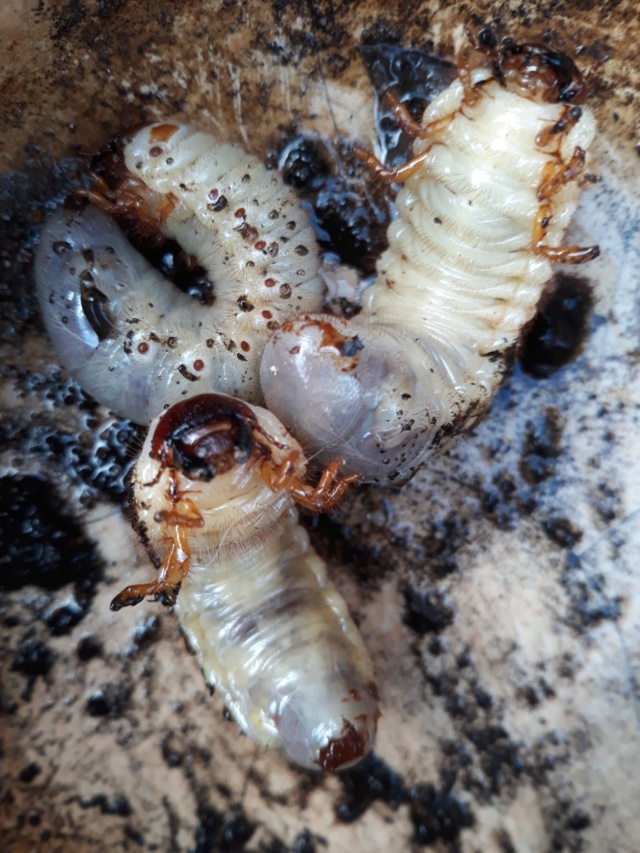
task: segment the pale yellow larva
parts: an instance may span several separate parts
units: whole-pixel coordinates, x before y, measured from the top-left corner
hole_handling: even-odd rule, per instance
[[[151,594],[169,604],[176,599],[180,622],[209,684],[214,686],[242,729],[264,747],[280,747],[289,759],[307,768],[331,771],[355,763],[372,747],[379,713],[372,668],[366,649],[341,596],[328,579],[324,563],[312,549],[306,531],[300,526],[294,500],[317,509],[334,503],[349,480],[337,480],[332,467],[315,490],[303,484],[306,462],[299,446],[270,412],[222,395],[198,395],[175,405],[153,422],[132,478],[135,512],[151,554],[161,571],[156,583],[127,588],[114,601],[114,610]]]
[[[279,175],[236,146],[217,143],[215,139],[186,125],[166,121],[145,127],[109,156],[111,187],[101,178],[99,190],[80,191],[95,204],[129,222],[140,231],[156,233],[177,241],[186,255],[202,268],[213,286],[214,304],[205,308],[178,290],[138,253],[106,214],[92,206],[83,210],[63,209],[52,216],[43,228],[35,266],[38,294],[45,323],[63,364],[88,392],[118,413],[144,424],[169,405],[189,395],[216,390],[258,403],[262,398],[259,382],[259,360],[268,337],[293,315],[321,309],[324,288],[318,273],[320,262],[310,215]]]
[[[598,248],[557,247],[577,205],[582,167],[595,133],[595,119],[585,103],[585,87],[579,71],[568,57],[540,46],[505,43],[504,47],[467,50],[461,57],[458,79],[429,105],[419,126],[398,104],[396,111],[403,127],[415,137],[413,161],[391,172],[369,155],[364,156],[380,177],[404,182],[397,199],[397,215],[388,232],[389,246],[378,262],[376,283],[365,292],[362,313],[351,321],[317,314],[289,322],[269,342],[262,361],[261,379],[267,404],[320,462],[340,456],[348,469],[371,481],[406,481],[443,443],[472,423],[494,393],[506,370],[525,324],[532,318],[554,261],[578,263],[597,257]]]

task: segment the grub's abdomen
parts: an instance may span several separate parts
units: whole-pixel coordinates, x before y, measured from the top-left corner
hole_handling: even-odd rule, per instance
[[[333,770],[361,759],[373,743],[378,715],[376,690],[373,680],[372,667],[362,641],[342,599],[327,578],[324,564],[311,548],[306,531],[298,525],[297,513],[291,511],[261,547],[223,560],[201,560],[196,541],[192,540],[192,566],[177,603],[181,622],[207,680],[219,690],[227,706],[247,733],[262,745],[280,747],[291,760],[307,768]]]

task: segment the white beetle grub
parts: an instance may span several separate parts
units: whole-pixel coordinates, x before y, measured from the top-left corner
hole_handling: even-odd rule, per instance
[[[393,107],[400,124],[415,139],[413,160],[391,171],[364,150],[358,153],[381,179],[403,184],[397,198],[397,215],[388,232],[389,246],[378,262],[376,284],[365,291],[361,315],[351,320],[317,314],[288,321],[267,345],[261,368],[261,379],[268,406],[320,462],[340,457],[348,471],[358,471],[366,482],[406,481],[446,442],[476,421],[510,366],[524,326],[532,319],[554,262],[578,264],[598,257],[598,247],[561,246],[562,236],[576,208],[581,181],[591,178],[584,171],[586,153],[595,136],[595,120],[587,106],[584,79],[570,58],[543,46],[505,43],[499,48],[485,37],[483,45],[466,48],[459,57],[458,78],[429,105],[420,124],[397,101]]]
[[[209,685],[214,685],[240,726],[260,745],[281,748],[289,759],[307,768],[332,771],[352,765],[362,758],[373,744],[379,714],[372,667],[366,649],[341,596],[328,579],[324,563],[311,548],[306,531],[299,524],[295,503],[316,511],[334,505],[354,477],[337,478],[338,464],[328,466],[315,489],[304,483],[306,462],[300,447],[270,412],[222,395],[197,395],[173,406],[153,422],[134,472],[133,489],[138,525],[160,574],[154,583],[128,587],[113,600],[112,609],[139,602],[146,594],[177,607],[180,621]]]
[[[43,227],[35,269],[44,320],[63,364],[88,392],[104,404],[139,423],[145,423],[169,405],[195,393],[222,391],[258,403],[262,398],[259,383],[259,363],[267,338],[287,320],[299,313],[320,310],[324,293],[316,240],[308,212],[278,175],[236,146],[217,143],[213,137],[182,124],[167,122],[147,126],[130,137],[117,136],[96,160],[93,189],[76,192],[101,209],[60,210]],[[213,286],[214,303],[206,308],[184,294],[142,258],[106,214],[144,235],[177,242],[193,267],[200,267]]]

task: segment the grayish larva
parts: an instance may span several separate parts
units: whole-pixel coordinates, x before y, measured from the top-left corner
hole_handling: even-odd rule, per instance
[[[358,761],[372,746],[379,714],[372,668],[365,646],[341,596],[328,579],[324,563],[311,548],[306,531],[299,524],[294,502],[317,509],[333,505],[352,478],[336,480],[336,466],[328,468],[315,490],[303,484],[306,462],[300,447],[270,412],[224,395],[197,395],[173,406],[153,422],[134,472],[133,489],[137,518],[160,574],[156,583],[126,588],[113,602],[114,609],[137,602],[149,593],[169,604],[176,599],[180,621],[209,684],[214,685],[239,724],[259,745],[280,747],[291,760],[305,767],[332,771]]]
[[[261,366],[261,383],[269,407],[321,463],[341,456],[348,471],[358,471],[366,481],[406,481],[449,438],[473,423],[500,383],[525,324],[532,318],[554,261],[578,263],[597,257],[598,248],[557,247],[576,208],[585,155],[596,133],[593,115],[585,105],[585,87],[579,71],[568,57],[542,47],[506,43],[502,49],[468,49],[461,55],[458,79],[429,105],[419,126],[398,103],[395,110],[403,127],[415,137],[414,160],[392,172],[369,155],[363,156],[380,177],[404,183],[397,199],[397,217],[388,231],[389,245],[377,265],[377,282],[365,292],[362,313],[352,321],[320,314],[290,321],[268,343]]]
[[[204,309],[179,291],[139,255],[105,213],[93,208],[58,211],[44,226],[35,265],[39,299],[47,328],[63,363],[84,388],[105,405],[144,425],[170,404],[192,394],[215,390],[260,402],[259,361],[267,338],[287,319],[301,312],[321,310],[323,291],[315,236],[308,213],[280,176],[234,145],[218,144],[214,138],[184,125],[164,122],[143,128],[125,145],[117,162],[117,184],[111,191],[103,180],[104,195],[94,189],[83,193],[108,212],[127,218],[139,229],[158,233],[179,243],[184,253],[204,269],[214,288],[214,304]]]

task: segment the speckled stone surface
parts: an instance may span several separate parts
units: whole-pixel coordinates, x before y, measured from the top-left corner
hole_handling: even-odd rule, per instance
[[[0,847],[10,853],[61,851],[332,851],[428,849],[466,853],[573,851],[636,853],[640,848],[640,611],[637,572],[640,543],[640,382],[639,165],[637,30],[635,3],[438,4],[328,3],[167,3],[72,2],[43,5],[2,2],[0,107],[4,127],[0,227],[0,475]],[[369,270],[381,237],[372,223],[384,205],[376,187],[365,182],[338,136],[372,144],[375,131],[373,91],[358,44],[450,51],[452,28],[460,22],[475,29],[486,23],[519,40],[548,38],[588,68],[600,133],[593,153],[601,181],[584,194],[571,234],[581,245],[599,241],[603,256],[587,268],[560,270],[509,378],[482,423],[401,490],[357,488],[330,518],[307,519],[312,538],[353,611],[376,666],[383,712],[375,755],[337,778],[292,769],[278,754],[262,752],[225,717],[218,696],[210,695],[169,611],[146,603],[113,615],[108,602],[124,584],[150,578],[148,557],[126,520],[125,476],[140,441],[139,431],[90,402],[59,368],[38,317],[31,284],[32,256],[42,218],[78,181],[89,157],[118,127],[174,115],[239,141],[259,156],[285,165],[290,181],[310,192],[320,219],[333,228],[337,246],[358,246],[351,262]]]

